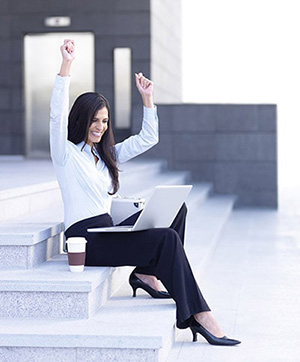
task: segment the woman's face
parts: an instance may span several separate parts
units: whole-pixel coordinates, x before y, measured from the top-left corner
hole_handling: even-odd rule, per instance
[[[104,107],[102,108],[96,112],[92,122],[89,128],[87,144],[91,146],[95,143],[99,143],[103,135],[107,129],[108,127],[108,108]]]

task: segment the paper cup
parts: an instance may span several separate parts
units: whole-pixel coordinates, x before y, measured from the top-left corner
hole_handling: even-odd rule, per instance
[[[87,242],[85,238],[81,237],[72,237],[67,239],[68,259],[70,270],[72,272],[82,272],[84,269],[85,260],[86,252],[86,244]]]

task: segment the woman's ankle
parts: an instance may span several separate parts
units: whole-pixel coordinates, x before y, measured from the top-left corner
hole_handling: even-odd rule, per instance
[[[211,312],[209,311],[205,311],[207,312],[201,312],[194,315],[195,320],[211,333],[216,337],[221,338],[225,335],[224,334],[221,328]]]
[[[148,285],[154,289],[158,291],[162,290],[161,289],[158,281],[156,277],[157,276],[144,274],[136,273],[137,272],[133,273],[141,280]]]

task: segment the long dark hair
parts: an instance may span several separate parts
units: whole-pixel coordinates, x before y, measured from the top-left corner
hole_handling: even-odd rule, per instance
[[[119,171],[116,162],[115,144],[114,137],[111,125],[111,114],[109,102],[103,95],[93,92],[86,92],[88,93],[81,94],[75,101],[69,114],[68,123],[68,140],[76,144],[77,144],[83,141],[87,143],[89,128],[95,116],[96,112],[104,107],[106,107],[108,111],[108,127],[106,131],[102,136],[100,142],[95,144],[94,145],[108,169],[112,179],[113,191],[111,194],[115,194],[119,187]]]

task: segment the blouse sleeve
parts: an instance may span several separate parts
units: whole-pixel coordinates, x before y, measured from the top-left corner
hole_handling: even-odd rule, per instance
[[[133,158],[146,151],[155,145],[159,141],[157,108],[149,108],[143,107],[143,117],[142,128],[139,134],[130,137],[126,139],[122,142],[115,145],[116,155],[118,163],[123,163]]]
[[[68,121],[69,99],[69,93],[70,77],[62,77],[57,74],[54,87],[52,94],[50,105],[50,151],[53,162],[59,165],[64,165],[67,157],[67,129]]]

